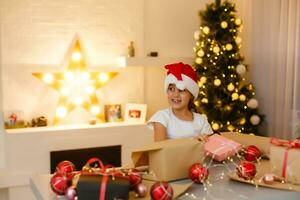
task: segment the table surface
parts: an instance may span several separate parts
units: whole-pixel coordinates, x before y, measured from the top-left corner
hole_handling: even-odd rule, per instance
[[[286,199],[291,200],[300,200],[300,192],[294,192],[285,190],[281,190],[252,185],[235,181],[230,180],[226,174],[229,172],[234,170],[234,167],[226,165],[226,167],[222,164],[216,164],[210,167],[209,184],[194,184],[183,194],[177,199],[182,200],[196,199],[207,200],[245,200],[249,199],[263,200],[267,199],[278,200]],[[55,200],[55,195],[51,190],[49,182],[50,182],[51,175],[50,174],[46,175],[38,175],[31,177],[30,182],[30,186],[32,190],[35,195],[37,200]],[[177,181],[173,183],[180,184],[184,184],[190,181],[186,179],[184,180]],[[60,200],[65,200],[65,197],[59,197]]]

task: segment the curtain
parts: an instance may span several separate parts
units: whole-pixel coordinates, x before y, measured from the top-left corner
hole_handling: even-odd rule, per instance
[[[300,36],[300,0],[248,0],[240,1],[236,0],[237,8],[239,16],[243,19],[244,25],[244,33],[242,33],[243,43],[242,51],[245,51],[245,61],[249,66],[249,78],[254,84],[259,102],[259,108],[261,113],[265,115],[265,122],[262,131],[265,135],[288,139],[300,137],[300,133],[296,134],[297,128],[297,123],[300,132]]]

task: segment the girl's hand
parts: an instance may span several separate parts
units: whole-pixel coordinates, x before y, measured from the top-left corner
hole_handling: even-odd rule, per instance
[[[197,141],[202,141],[207,142],[209,137],[209,135],[198,135],[200,136],[196,136],[195,139],[199,140]]]

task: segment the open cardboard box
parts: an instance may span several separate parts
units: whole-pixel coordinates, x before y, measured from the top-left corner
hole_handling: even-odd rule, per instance
[[[178,139],[166,140],[158,142],[152,143],[143,147],[132,152],[132,160],[135,168],[136,167],[148,165],[149,167],[149,172],[153,172],[155,176],[158,180],[169,181],[187,178],[188,176],[188,171],[191,165],[195,163],[202,163],[203,156],[204,150],[203,145],[204,143],[192,138],[187,138],[183,139]]]
[[[234,172],[233,172],[227,175],[233,180],[250,184],[255,185],[272,188],[285,190],[296,191],[300,191],[300,185],[293,184],[289,183],[283,183],[280,181],[276,181],[272,184],[265,184],[262,180],[262,178],[265,174],[273,172],[272,171],[271,162],[268,160],[263,159],[258,163],[256,164],[257,172],[257,173],[252,181],[246,180],[245,180],[242,178],[238,177],[238,175]]]

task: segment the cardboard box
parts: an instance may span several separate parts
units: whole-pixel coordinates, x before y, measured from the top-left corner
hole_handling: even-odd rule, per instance
[[[136,167],[149,165],[149,171],[153,171],[157,178],[157,179],[167,181],[183,179],[188,177],[188,171],[190,166],[195,163],[202,163],[203,154],[204,152],[203,144],[204,143],[192,138],[187,138],[183,139],[179,139],[167,140],[153,143],[145,146],[132,152],[132,160],[135,168]]]
[[[232,156],[236,154],[241,148],[241,144],[238,143],[225,137],[220,135],[215,134],[211,136],[210,136],[205,143],[204,146],[205,153],[210,156],[215,160],[220,162],[226,160],[227,158]]]
[[[285,171],[285,181],[291,183],[296,184],[300,184],[300,168],[299,170],[300,162],[300,149],[292,148],[287,151],[287,147],[271,145],[270,150],[270,160],[272,168],[272,172],[278,176],[283,178],[284,162],[286,150],[287,152],[287,159]]]
[[[266,157],[269,158],[270,152],[270,141],[271,139],[272,138],[259,136],[246,134],[235,132],[223,132],[225,133],[221,133],[221,135],[227,138],[235,141],[239,143],[245,147],[250,146],[248,145],[253,145],[257,146],[260,150],[262,154],[262,157]]]

